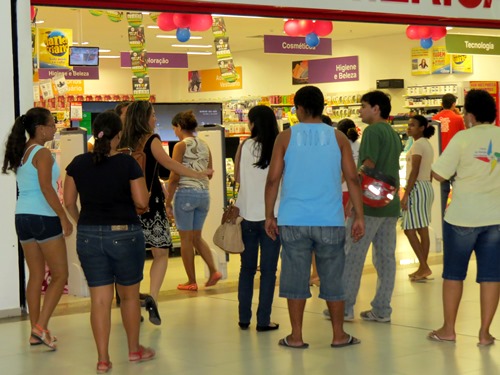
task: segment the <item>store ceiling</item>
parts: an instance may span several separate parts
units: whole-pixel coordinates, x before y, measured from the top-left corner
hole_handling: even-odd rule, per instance
[[[126,51],[130,50],[127,31],[128,24],[124,18],[121,22],[112,22],[105,14],[101,16],[93,16],[88,9],[81,9],[46,7],[38,7],[37,21],[44,21],[39,27],[51,27],[73,29],[73,42],[88,42],[90,46],[97,46],[103,49],[110,49],[110,53],[103,53],[100,55],[116,55],[121,51]],[[263,35],[283,35],[283,18],[246,18],[224,17],[229,38],[230,45],[232,52],[263,49]],[[334,40],[347,40],[387,35],[404,34],[407,25],[397,25],[370,23],[340,22],[334,22],[334,30],[330,37]],[[213,48],[200,49],[196,48],[174,48],[171,44],[181,44],[175,39],[160,39],[155,35],[175,35],[175,31],[165,32],[158,29],[151,29],[146,26],[155,26],[149,15],[144,15],[144,22],[146,37],[146,50],[153,52],[172,52],[201,51],[205,50],[213,52]],[[191,40],[184,44],[213,44],[213,36],[210,30],[205,32],[193,32],[191,36],[203,36],[201,40]],[[459,29],[455,28],[452,33],[464,33],[487,34],[500,36],[500,30]]]

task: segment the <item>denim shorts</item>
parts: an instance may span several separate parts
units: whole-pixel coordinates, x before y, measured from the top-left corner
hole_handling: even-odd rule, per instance
[[[20,244],[33,242],[42,243],[62,237],[63,233],[61,223],[58,216],[46,216],[30,214],[15,214],[15,225]]]
[[[181,188],[176,191],[174,198],[174,215],[177,229],[182,231],[201,230],[202,228],[208,213],[210,201],[209,191],[204,189],[197,189]]]
[[[456,280],[460,281],[466,278],[469,261],[473,250],[475,253],[477,264],[477,271],[476,282],[500,282],[500,225],[496,225],[477,227],[463,227],[450,224],[445,221],[443,225],[444,252],[443,273],[442,278],[450,280]]]
[[[143,231],[139,224],[133,225],[118,225],[114,226],[108,225],[95,226],[87,225],[79,225],[77,229],[77,252],[89,287],[103,286],[115,283],[125,286],[133,285],[140,282],[143,278],[143,271],[145,259],[145,243]]]
[[[282,244],[280,286],[280,297],[291,299],[305,299],[311,297],[309,284],[312,256],[315,252],[318,274],[321,281],[319,297],[328,301],[344,300],[344,292],[342,280],[345,258],[344,246],[345,242],[345,227],[326,226],[322,227],[312,226],[280,226],[279,231]]]

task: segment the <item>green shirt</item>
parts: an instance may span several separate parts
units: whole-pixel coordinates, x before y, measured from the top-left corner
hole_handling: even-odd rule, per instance
[[[375,163],[375,168],[385,174],[395,178],[396,182],[396,187],[399,188],[399,158],[403,148],[399,135],[393,129],[387,122],[379,122],[369,125],[363,132],[359,153],[358,168],[368,159]],[[364,214],[368,216],[381,217],[398,217],[400,213],[400,201],[398,192],[391,203],[384,207],[379,208],[375,208],[364,205]]]

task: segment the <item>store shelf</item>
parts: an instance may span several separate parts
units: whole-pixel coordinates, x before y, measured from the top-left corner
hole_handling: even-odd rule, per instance
[[[292,107],[295,105],[291,103],[281,103],[279,104],[269,104],[270,107]]]
[[[329,107],[336,108],[348,107],[357,106],[361,106],[361,103],[346,103],[344,104],[328,104],[325,106]]]

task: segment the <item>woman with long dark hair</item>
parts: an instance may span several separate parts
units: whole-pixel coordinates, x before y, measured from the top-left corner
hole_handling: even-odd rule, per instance
[[[52,140],[56,131],[55,121],[50,111],[44,108],[32,108],[24,115],[17,118],[8,137],[2,170],[5,175],[12,170],[16,175],[17,184],[19,195],[16,206],[15,224],[18,237],[22,247],[29,271],[29,276],[26,292],[26,296],[31,324],[31,336],[29,341],[31,345],[43,344],[56,351],[55,336],[51,335],[48,329],[49,320],[62,295],[68,276],[68,270],[66,248],[64,237],[70,235],[73,229],[61,204],[56,191],[60,170],[50,151],[44,147],[45,142]],[[51,271],[51,281],[45,293],[43,307],[41,307],[41,295],[46,263]],[[26,140],[26,132],[30,138]]]
[[[147,207],[149,197],[142,171],[134,158],[116,151],[121,133],[122,123],[118,115],[111,110],[97,116],[93,124],[95,142],[93,152],[76,156],[66,169],[67,173],[64,184],[64,203],[69,213],[78,224],[77,231],[77,252],[89,287],[91,298],[91,325],[98,352],[97,373],[107,373],[112,367],[108,350],[111,325],[111,308],[115,282],[121,299],[120,307],[123,325],[127,335],[129,361],[134,362],[152,359],[155,355],[155,350],[139,345],[140,315],[139,288],[143,275],[143,268],[145,260],[144,237],[136,211]],[[80,195],[81,212],[76,205]]]
[[[149,315],[150,322],[156,325],[161,325],[161,320],[157,306],[158,297],[167,269],[169,251],[172,245],[169,222],[167,218],[165,206],[165,199],[158,173],[160,165],[180,175],[201,179],[213,174],[211,169],[199,172],[186,167],[172,159],[164,150],[159,135],[154,134],[156,123],[156,117],[153,105],[147,101],[135,101],[128,106],[123,134],[120,143],[120,147],[127,147],[133,150],[144,144],[143,148],[146,158],[145,180],[150,194],[149,203],[149,211],[141,215],[140,219],[146,240],[146,248],[151,249],[153,260],[150,271],[150,291],[151,297],[147,297],[145,302]]]
[[[276,279],[276,272],[280,249],[280,240],[278,236],[274,241],[267,235],[265,229],[265,212],[264,189],[275,140],[279,131],[275,115],[271,108],[260,104],[250,109],[248,116],[249,127],[251,131],[250,138],[243,142],[237,150],[235,168],[235,180],[241,184],[236,205],[240,211],[240,216],[244,219],[241,224],[242,228],[242,237],[245,247],[244,251],[241,255],[241,263],[238,288],[239,312],[239,325],[242,330],[249,327],[252,315],[252,300],[254,288],[254,278],[257,270],[260,247],[260,275],[259,302],[257,312],[257,331],[266,331],[278,329],[280,324],[271,322],[271,312]],[[275,211],[276,215],[279,202],[277,202]]]

